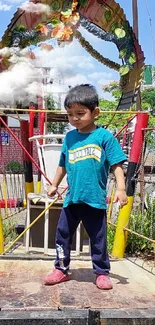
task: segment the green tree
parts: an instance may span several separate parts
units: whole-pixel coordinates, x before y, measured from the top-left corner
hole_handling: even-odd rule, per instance
[[[142,107],[142,108],[147,109],[149,109],[152,115],[155,116],[155,88],[148,88],[144,89],[141,93]]]
[[[48,132],[50,132],[56,134],[63,134],[66,126],[69,123],[63,122],[48,122],[47,124],[47,128]],[[59,105],[54,99],[52,95],[53,94],[49,94],[47,98],[47,109],[50,110],[54,110],[61,111],[61,107],[59,107]]]
[[[104,98],[100,98],[100,99],[99,105],[102,112],[102,110],[109,112],[107,111],[115,111],[117,107],[121,95],[121,91],[118,82],[112,82],[108,84],[103,86],[103,91],[106,92],[110,93],[112,96],[112,100],[105,100]],[[147,111],[150,113],[149,119],[149,123],[148,127],[150,128],[154,128],[155,124],[155,88],[151,87],[153,88],[147,88],[141,91],[141,100],[142,110]],[[125,114],[121,117],[120,117],[119,113],[118,115],[114,113],[108,114],[109,113],[105,114],[99,118],[98,123],[107,127],[113,131],[114,132],[122,127],[126,122],[129,116]],[[151,131],[147,132],[147,145],[149,149],[154,151],[155,149],[155,131],[151,130]]]

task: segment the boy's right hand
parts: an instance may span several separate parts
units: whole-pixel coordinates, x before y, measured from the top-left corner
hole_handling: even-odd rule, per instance
[[[52,184],[48,190],[48,196],[51,197],[55,195],[58,189],[59,188],[53,185]]]

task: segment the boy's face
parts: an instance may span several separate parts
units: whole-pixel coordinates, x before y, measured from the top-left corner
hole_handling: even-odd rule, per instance
[[[67,108],[68,119],[69,119],[70,124],[77,128],[80,131],[86,132],[87,131],[91,131],[91,127],[92,129],[94,125],[94,121],[95,117],[97,117],[99,113],[99,109],[97,108],[96,107],[92,113],[86,106],[77,104],[76,103],[71,106],[72,107]]]

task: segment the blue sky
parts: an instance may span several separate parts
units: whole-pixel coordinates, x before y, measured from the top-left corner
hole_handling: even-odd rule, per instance
[[[70,68],[70,83],[77,83],[77,79],[83,82],[90,82],[94,84],[97,88],[100,94],[102,93],[101,85],[113,80],[119,80],[119,74],[99,63],[94,59],[84,50],[81,47],[75,40],[73,44],[62,50],[60,55],[62,59],[61,62],[61,67],[64,75],[66,74],[64,66],[68,67],[68,72]],[[154,40],[152,38],[149,19],[151,18],[153,36],[155,40],[155,18],[154,14],[155,10],[155,0],[138,0],[139,28],[139,42],[144,52],[146,59],[146,64],[151,64],[155,67],[155,42],[153,49],[153,44]],[[23,0],[0,0],[0,38],[1,38],[18,6],[23,3]],[[121,63],[118,58],[118,52],[116,48],[113,44],[107,42],[101,41],[97,39],[86,31],[82,30],[82,32],[85,37],[95,49],[99,51],[102,55],[114,61]],[[117,0],[117,1],[123,9],[132,27],[132,0]],[[73,64],[74,70],[75,75],[73,76],[71,72],[72,68],[71,63]],[[46,55],[42,54],[42,61],[45,57],[48,62],[49,60]],[[148,12],[149,10],[150,16],[149,18]],[[63,59],[64,61],[63,65],[62,63]]]

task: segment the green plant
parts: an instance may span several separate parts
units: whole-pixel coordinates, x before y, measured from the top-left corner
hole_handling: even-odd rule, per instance
[[[12,241],[14,241],[17,236],[15,229],[16,224],[15,223],[14,221],[10,220],[5,220],[4,222],[3,220],[3,224],[2,228],[3,232],[4,240],[5,245]]]
[[[17,161],[10,161],[7,165],[5,169],[5,171],[10,173],[17,174],[23,173],[24,169],[22,165]]]
[[[48,132],[51,132],[55,134],[63,134],[68,123],[66,122],[48,122],[47,125]]]
[[[111,253],[112,251],[114,240],[115,232],[115,228],[113,228],[109,225],[107,229],[107,240],[108,252]]]
[[[130,229],[149,238],[155,239],[155,226],[154,228],[155,222],[155,199],[151,201],[149,197],[148,199],[148,209],[142,214],[141,212],[137,211],[136,213],[132,214],[131,213],[130,222]],[[127,242],[126,251],[127,254],[132,254],[143,253],[152,251],[153,247],[151,243],[147,240],[139,237],[135,235],[129,233]]]

